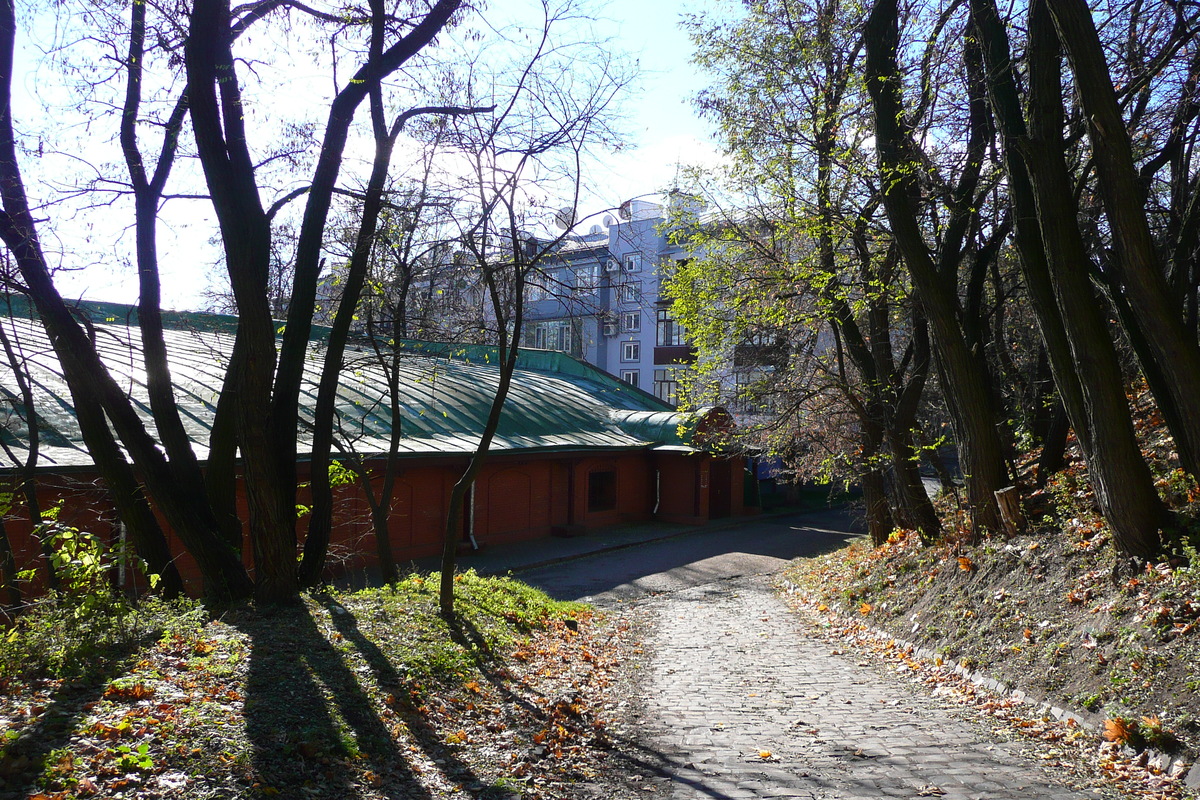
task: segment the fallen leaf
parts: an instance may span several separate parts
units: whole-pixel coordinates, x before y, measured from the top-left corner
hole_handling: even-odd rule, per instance
[[[153,696],[156,691],[152,688],[140,683],[130,685],[118,684],[110,684],[105,690],[103,695],[107,698],[117,698],[139,700],[146,699]]]
[[[1133,736],[1134,730],[1125,719],[1117,718],[1111,718],[1104,721],[1104,727],[1103,736],[1107,741],[1116,742],[1122,744],[1127,743]]]

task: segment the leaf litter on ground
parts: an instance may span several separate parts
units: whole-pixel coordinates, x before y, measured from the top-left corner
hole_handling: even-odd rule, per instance
[[[0,679],[0,798],[50,800],[81,798],[353,798],[563,798],[607,769],[606,709],[616,705],[608,696],[626,634],[623,622],[600,616],[585,606],[558,602],[516,581],[465,574],[456,580],[458,622],[449,626],[437,612],[436,583],[414,575],[394,587],[356,593],[314,592],[294,607],[237,607],[207,621],[193,612],[192,624],[164,627],[94,674],[58,676],[25,665]]]

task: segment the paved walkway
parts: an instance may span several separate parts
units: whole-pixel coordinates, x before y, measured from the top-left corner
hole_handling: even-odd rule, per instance
[[[766,577],[754,576],[710,583],[642,601],[654,620],[647,647],[651,662],[642,681],[644,718],[633,728],[663,776],[655,796],[672,800],[764,798],[849,798],[865,800],[928,797],[999,800],[1074,800],[1094,796],[1058,786],[1032,762],[1017,755],[1017,746],[996,742],[980,729],[956,718],[937,701],[915,693],[904,684],[831,652],[830,645],[806,633],[800,621],[771,591]]]

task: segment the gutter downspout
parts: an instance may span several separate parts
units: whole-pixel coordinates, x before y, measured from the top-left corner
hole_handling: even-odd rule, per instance
[[[661,502],[661,469],[655,469],[655,504],[652,513],[653,515],[657,516]]]

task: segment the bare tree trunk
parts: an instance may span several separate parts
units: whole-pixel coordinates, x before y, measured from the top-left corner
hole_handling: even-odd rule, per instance
[[[462,4],[462,0],[438,0],[406,34],[388,48],[383,49],[383,38],[389,25],[388,10],[383,0],[370,0],[372,34],[371,55],[331,102],[319,156],[308,193],[295,254],[295,277],[270,405],[270,436],[279,455],[280,481],[286,492],[285,503],[294,506],[295,491],[296,445],[300,388],[309,346],[327,217],[356,109],[378,87],[381,80],[396,70],[433,41]],[[359,292],[355,292],[349,301],[357,302]],[[350,291],[343,292],[343,302]]]
[[[1087,129],[1102,197],[1116,253],[1113,263],[1122,289],[1134,311],[1135,319],[1165,379],[1166,395],[1155,395],[1161,407],[1170,404],[1175,410],[1166,419],[1174,419],[1176,427],[1171,428],[1182,465],[1188,472],[1200,477],[1200,347],[1184,327],[1176,303],[1172,301],[1145,214],[1145,194],[1133,160],[1131,146],[1092,14],[1084,0],[1045,0],[1072,68],[1078,99],[1088,122]]]
[[[879,462],[879,451],[882,444],[882,431],[868,420],[862,420],[863,458],[868,466],[861,478],[868,530],[873,545],[878,547],[886,543],[895,526],[888,502],[885,477]]]
[[[444,532],[439,599],[441,613],[448,618],[454,618],[454,592],[453,585],[458,543],[461,537],[461,524],[463,503],[468,491],[487,460],[491,442],[498,428],[502,412],[516,367],[519,353],[516,343],[519,339],[521,328],[521,307],[518,301],[516,310],[514,332],[510,341],[503,325],[500,325],[499,369],[500,373],[498,384],[480,439],[463,474],[452,488]],[[523,295],[523,278],[519,277],[516,298]],[[495,299],[496,293],[494,284],[490,287]]]
[[[1042,442],[1042,451],[1038,459],[1036,480],[1038,487],[1044,487],[1049,476],[1064,469],[1066,452],[1071,425],[1065,409],[1060,403],[1055,408],[1045,435]]]
[[[375,137],[376,152],[364,199],[359,229],[343,286],[343,291],[328,339],[315,410],[310,479],[313,502],[299,578],[304,585],[314,585],[319,580],[330,538],[332,521],[332,496],[328,473],[333,436],[334,405],[348,337],[357,313],[383,204],[383,193],[395,143],[409,118],[423,114],[457,115],[491,110],[495,107],[466,109],[447,107],[427,107],[411,109],[399,115],[389,131],[385,124],[381,90],[377,87],[371,94],[371,113]],[[384,567],[392,576],[387,582],[394,583],[397,579],[386,536],[380,539],[376,525],[378,547],[382,558],[386,548],[389,564]],[[398,425],[398,418],[393,416],[393,426]]]
[[[1028,132],[1021,114],[1006,36],[993,0],[972,0],[973,22],[985,47],[993,108],[1001,129],[1017,223],[1017,239],[1023,269],[1057,386],[1085,456],[1101,510],[1112,525],[1118,548],[1144,557],[1157,548],[1158,527],[1164,522],[1164,514],[1134,435],[1116,355],[1088,275],[1089,265],[1071,199],[1073,195],[1064,159],[1062,107],[1058,43],[1041,2],[1035,2],[1030,11],[1029,76],[1030,92]]]
[[[276,365],[275,329],[267,295],[271,231],[254,179],[254,166],[247,147],[241,95],[232,57],[229,8],[222,0],[201,0],[193,5],[189,38],[186,47],[188,89],[198,150],[221,230],[227,266],[238,309],[237,346],[241,357],[231,364],[232,380],[224,388],[234,394],[232,409],[244,466],[244,480],[255,569],[255,597],[262,602],[289,602],[297,596],[294,484],[286,485],[290,476],[294,476],[295,465],[287,450],[281,453],[270,433],[273,425],[271,389]]]
[[[971,516],[977,532],[999,532],[1002,528],[993,492],[1006,485],[1002,443],[996,429],[997,416],[984,361],[969,350],[957,315],[958,298],[934,263],[917,222],[914,200],[919,190],[914,178],[920,163],[912,156],[912,143],[903,124],[904,114],[897,63],[898,11],[896,0],[876,0],[866,23],[865,37],[867,45],[866,80],[874,107],[877,148],[884,191],[884,204],[894,237],[912,277],[914,289],[929,322],[964,465]]]

